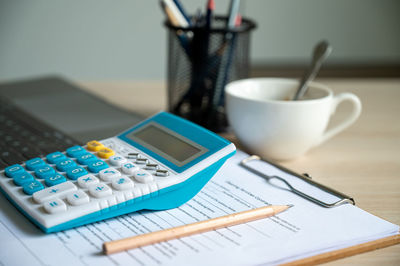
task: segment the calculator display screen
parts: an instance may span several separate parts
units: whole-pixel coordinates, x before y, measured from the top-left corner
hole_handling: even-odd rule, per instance
[[[160,126],[154,123],[149,123],[149,124],[136,131],[132,132],[126,136],[158,154],[162,156],[166,159],[180,166],[196,158],[207,151],[207,149],[181,136],[174,132]]]

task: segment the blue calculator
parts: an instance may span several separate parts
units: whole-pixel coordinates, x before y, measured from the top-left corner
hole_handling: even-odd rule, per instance
[[[86,146],[73,146],[64,151],[51,153],[42,158],[33,158],[24,163],[10,166],[0,172],[0,188],[5,195],[21,212],[46,233],[55,232],[67,229],[144,209],[153,210],[163,210],[177,207],[193,198],[236,150],[234,144],[215,134],[197,125],[166,112],[161,112],[116,136],[99,141],[89,141]]]

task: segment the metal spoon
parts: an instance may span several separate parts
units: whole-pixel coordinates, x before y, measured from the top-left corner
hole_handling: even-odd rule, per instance
[[[303,77],[293,99],[295,101],[300,99],[305,93],[308,87],[309,82],[313,80],[318,72],[324,60],[328,57],[332,50],[332,48],[328,42],[326,41],[321,41],[314,47],[312,61],[310,66],[308,70]]]

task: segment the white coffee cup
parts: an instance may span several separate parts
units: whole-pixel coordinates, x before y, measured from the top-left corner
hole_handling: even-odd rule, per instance
[[[331,89],[321,83],[311,82],[307,91],[302,100],[296,101],[291,100],[298,86],[298,81],[294,79],[272,78],[252,78],[232,82],[225,87],[226,99],[226,109],[228,120],[235,134],[241,143],[252,153],[273,160],[288,160],[301,156],[311,148],[317,146],[348,127],[357,119],[361,111],[361,103],[358,97],[351,93],[341,93],[334,96]],[[353,108],[346,118],[333,128],[327,129],[330,118],[335,112],[338,105],[344,101],[352,102]]]

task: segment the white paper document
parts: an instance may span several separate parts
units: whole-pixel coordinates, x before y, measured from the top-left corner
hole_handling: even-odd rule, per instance
[[[398,226],[376,217],[350,204],[330,209],[321,207],[283,189],[276,187],[260,177],[239,166],[239,162],[248,155],[238,151],[192,200],[178,208],[165,211],[142,211],[126,215],[65,231],[46,235],[38,229],[1,195],[0,198],[0,265],[170,265],[265,265],[282,263],[396,234],[400,231]],[[263,206],[269,204],[278,205],[293,204],[292,208],[273,217],[157,244],[107,256],[101,253],[103,242],[132,236],[195,222],[249,209]],[[285,175],[281,170],[264,163],[258,166],[269,175]],[[320,195],[327,200],[334,200],[325,195]]]

